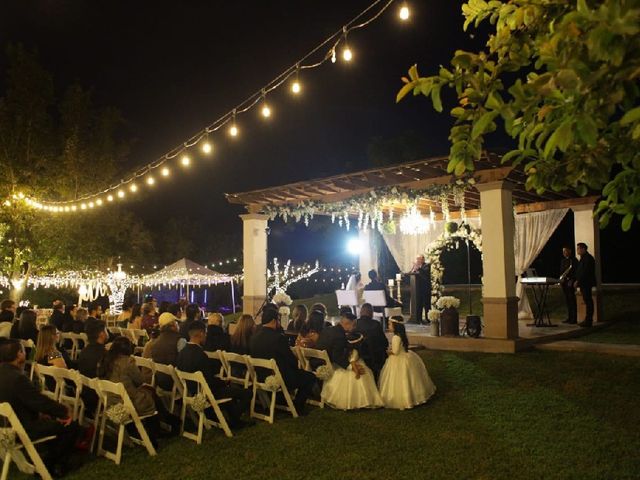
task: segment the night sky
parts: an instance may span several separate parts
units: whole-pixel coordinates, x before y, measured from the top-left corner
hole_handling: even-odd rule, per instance
[[[158,1],[4,0],[0,5],[0,46],[15,41],[38,51],[42,65],[53,74],[59,92],[74,81],[93,89],[96,104],[118,108],[126,120],[127,136],[134,140],[128,165],[132,170],[151,161],[188,138],[253,93],[369,5],[372,0],[240,1]],[[355,59],[349,64],[333,63],[302,74],[303,94],[294,98],[285,86],[268,98],[274,114],[266,123],[255,109],[238,118],[241,135],[235,142],[222,133],[211,137],[217,150],[211,159],[197,159],[188,173],[172,175],[171,183],[127,203],[151,228],[166,218],[184,216],[202,223],[206,229],[224,233],[240,232],[242,209],[228,204],[222,193],[242,191],[370,167],[367,150],[374,137],[392,138],[410,131],[422,137],[420,158],[448,153],[449,116],[435,113],[427,99],[420,97],[395,104],[396,93],[409,66],[416,62],[423,74],[435,72],[457,49],[478,47],[483,39],[463,33],[459,3],[448,0],[411,0],[412,18],[407,24],[399,21],[395,4],[372,25],[348,37]],[[324,255],[334,257],[346,232],[294,234],[275,224],[270,242],[271,255],[287,255],[297,260],[309,260]],[[6,68],[6,57],[0,56],[0,73]],[[337,263],[341,258],[322,259]],[[289,248],[296,237],[296,249]]]

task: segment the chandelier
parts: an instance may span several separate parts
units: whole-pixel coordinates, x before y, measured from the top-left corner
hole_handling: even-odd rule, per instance
[[[414,235],[423,234],[428,231],[432,224],[431,218],[423,216],[415,204],[404,213],[400,220],[400,230],[402,234],[409,235]]]

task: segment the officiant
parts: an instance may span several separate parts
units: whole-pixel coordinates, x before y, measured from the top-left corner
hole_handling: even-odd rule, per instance
[[[423,323],[423,317],[427,324],[430,323],[428,319],[427,313],[430,308],[431,292],[431,271],[430,264],[426,263],[424,255],[418,255],[410,273],[415,276],[415,291],[412,291],[412,295],[415,295],[415,302],[412,301],[412,306],[415,305],[415,309],[412,313],[413,320],[418,323]]]

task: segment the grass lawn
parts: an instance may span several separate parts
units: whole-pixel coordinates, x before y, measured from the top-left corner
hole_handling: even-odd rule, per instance
[[[588,354],[534,351],[513,355],[501,355],[421,351],[438,391],[428,404],[409,411],[384,410],[353,412],[313,409],[308,416],[296,420],[282,416],[272,425],[261,423],[227,440],[219,430],[208,431],[201,447],[183,438],[164,441],[157,457],[148,457],[141,447],[126,449],[120,467],[104,459],[91,459],[68,479],[118,479],[127,478],[190,479],[376,479],[637,479],[640,471],[640,410],[636,407],[640,392],[640,364],[633,358]]]

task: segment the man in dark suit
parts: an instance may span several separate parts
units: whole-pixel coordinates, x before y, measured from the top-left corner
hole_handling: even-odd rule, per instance
[[[349,346],[346,337],[346,333],[350,332],[354,329],[356,317],[353,314],[350,307],[342,307],[340,311],[340,322],[336,325],[328,328],[324,328],[320,334],[315,347],[319,350],[326,350],[332,363],[346,369],[349,365]]]
[[[49,320],[49,324],[55,325],[59,332],[63,331],[63,327],[65,319],[64,313],[65,305],[63,301],[59,300],[55,300],[53,303],[53,312]]]
[[[312,373],[298,368],[298,362],[291,350],[286,337],[282,332],[277,310],[264,308],[261,319],[262,326],[252,337],[250,343],[250,352],[252,357],[267,359],[275,359],[288,390],[292,392],[297,389],[294,401],[294,406],[299,414],[304,415],[307,400],[312,393],[313,388],[316,383],[316,376]]]
[[[82,350],[79,355],[77,364],[78,370],[81,374],[91,378],[97,377],[97,365],[102,359],[106,350],[105,345],[109,337],[106,328],[105,321],[97,320],[86,327],[88,343]]]
[[[39,392],[24,373],[24,367],[26,359],[25,352],[19,340],[15,339],[1,339],[0,344],[0,402],[8,402],[13,409],[32,441],[45,437],[55,435],[55,439],[47,442],[49,448],[47,454],[43,460],[49,471],[55,476],[62,476],[67,472],[69,459],[79,432],[79,426],[71,419],[67,407],[53,400]]]
[[[206,338],[207,325],[197,319],[189,324],[189,341],[179,353],[176,362],[176,366],[179,370],[190,373],[201,371],[208,385],[216,399],[231,398],[232,402],[221,403],[220,408],[228,414],[230,428],[235,429],[242,428],[248,424],[240,419],[242,413],[247,411],[252,395],[250,391],[239,387],[227,385],[223,380],[215,376],[216,372],[213,361],[207,356],[203,348]]]
[[[385,334],[381,323],[373,319],[373,309],[370,304],[364,303],[361,308],[360,313],[360,317],[357,321],[354,332],[361,333],[364,337],[359,352],[362,359],[373,372],[377,382],[378,376],[385,362],[387,356],[388,340]]]
[[[563,256],[560,268],[560,284],[564,295],[568,313],[567,319],[562,322],[568,324],[577,324],[577,306],[574,283],[578,264],[578,260],[573,253],[571,247],[565,246],[562,250]]]
[[[588,246],[582,242],[577,244],[577,252],[580,258],[576,271],[576,276],[574,288],[580,288],[581,293],[586,307],[586,312],[585,319],[577,325],[583,327],[591,327],[593,322],[594,306],[591,290],[596,285],[595,260],[593,256],[588,251]]]
[[[423,323],[423,318],[426,319],[425,323],[431,323],[428,319],[428,310],[430,309],[431,299],[431,271],[430,264],[426,263],[424,255],[418,255],[416,258],[416,262],[412,268],[411,273],[416,274],[416,310],[415,317],[418,323]]]

